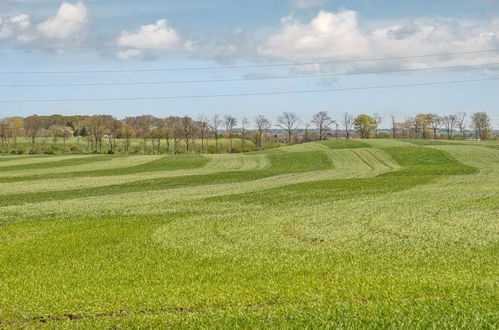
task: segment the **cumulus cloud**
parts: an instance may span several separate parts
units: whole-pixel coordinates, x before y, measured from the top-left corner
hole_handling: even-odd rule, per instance
[[[301,9],[305,9],[319,7],[325,5],[326,1],[327,0],[291,0],[290,3],[291,7]]]
[[[38,30],[42,35],[44,37],[52,39],[67,39],[82,31],[88,21],[87,10],[83,2],[81,1],[74,3],[64,2],[61,5],[55,16],[43,22],[38,25]]]
[[[288,60],[340,59],[359,58],[399,57],[426,54],[463,52],[499,48],[499,21],[495,20],[489,23],[479,22],[465,22],[448,18],[421,18],[394,23],[385,23],[370,30],[361,30],[357,13],[353,11],[346,10],[336,13],[322,11],[309,22],[305,23],[296,20],[292,17],[282,18],[280,31],[271,36],[259,46],[258,53],[265,56]],[[496,53],[483,53],[474,56],[422,58],[409,61],[375,62],[367,62],[351,65],[350,70],[368,67],[384,66],[388,65],[398,67],[422,68],[430,66],[442,61],[449,65],[463,65],[483,63],[488,61],[497,62]],[[314,70],[325,69],[322,65]]]
[[[31,25],[31,21],[29,16],[25,14],[20,15],[5,19],[0,18],[0,40],[8,38],[14,35],[17,35],[28,29]]]
[[[285,58],[294,58],[296,59],[318,57],[330,57],[361,56],[369,53],[369,45],[368,38],[359,31],[357,21],[357,14],[352,11],[345,10],[336,14],[324,11],[322,11],[309,23],[304,24],[297,21],[291,16],[282,19],[282,27],[281,31],[267,40],[259,49],[259,54]]]
[[[63,44],[66,40],[73,39],[78,39],[79,35],[83,31],[88,20],[86,7],[83,2],[69,3],[64,1],[59,8],[56,14],[52,17],[38,24],[34,23],[31,17],[26,14],[21,14],[16,16],[4,18],[0,18],[0,39],[15,38],[19,41],[25,44],[29,42],[41,42],[45,39],[50,39],[56,41],[58,45]]]
[[[29,15],[24,14],[20,14],[22,15],[15,16],[10,19],[10,22],[13,24],[17,25],[19,28],[19,29],[24,30],[30,27],[31,23]]]
[[[133,32],[123,31],[116,42],[117,46],[128,48],[129,49],[117,53],[118,57],[125,59],[136,56],[139,56],[145,53],[156,54],[156,55],[163,52],[172,51],[193,50],[193,44],[191,41],[187,41],[180,37],[179,33],[169,25],[167,21],[163,19],[158,21],[154,24],[141,26],[139,29]]]

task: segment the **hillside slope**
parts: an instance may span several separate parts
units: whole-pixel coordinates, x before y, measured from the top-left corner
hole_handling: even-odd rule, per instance
[[[440,327],[492,328],[498,325],[499,188],[499,150],[495,144],[435,144],[421,145],[400,141],[376,140],[363,142],[330,140],[246,154],[163,156],[33,156],[5,158],[0,165],[0,327],[102,328],[175,326],[180,327],[401,327],[408,328]]]

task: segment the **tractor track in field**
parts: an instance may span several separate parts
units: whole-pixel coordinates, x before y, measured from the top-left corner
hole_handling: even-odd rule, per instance
[[[354,150],[350,149],[348,150],[353,154],[359,159],[372,170],[374,170],[374,167],[370,164],[356,152]]]
[[[394,169],[393,167],[389,165],[384,161],[380,159],[377,155],[370,150],[368,149],[365,150],[371,155],[380,163],[386,167],[392,170]]]
[[[288,221],[289,222],[286,222],[281,225],[283,234],[288,237],[296,241],[302,242],[303,243],[313,245],[318,245],[326,243],[325,239],[320,238],[316,237],[308,237],[304,235],[299,234],[293,227],[294,227],[292,223]]]
[[[20,325],[30,323],[34,323],[45,324],[50,322],[75,321],[89,319],[99,319],[117,317],[137,316],[144,315],[179,314],[207,313],[228,310],[233,308],[248,309],[261,309],[273,307],[293,306],[302,305],[308,305],[320,303],[328,303],[323,301],[313,300],[307,300],[305,301],[275,302],[266,302],[247,304],[230,304],[222,306],[188,307],[149,309],[143,309],[132,311],[128,311],[123,309],[112,311],[106,311],[90,314],[67,313],[56,315],[50,315],[30,317],[8,320],[0,320],[0,327],[5,326],[9,326]],[[366,298],[360,297],[352,302],[367,302]],[[338,300],[337,303],[349,302],[351,300]]]

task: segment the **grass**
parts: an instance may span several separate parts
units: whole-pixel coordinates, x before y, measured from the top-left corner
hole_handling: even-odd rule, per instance
[[[135,159],[131,165],[126,167],[121,167],[120,163],[123,163],[122,156],[85,156],[81,163],[100,161],[110,161],[118,158],[119,162],[110,163],[110,168],[106,168],[101,164],[97,164],[90,169],[86,166],[79,165],[80,168],[72,168],[68,167],[67,170],[53,171],[45,171],[46,175],[34,172],[22,173],[20,175],[18,171],[0,174],[0,182],[8,182],[31,181],[45,179],[58,179],[78,177],[90,177],[113,176],[133,174],[146,173],[179,169],[192,169],[199,168],[206,164],[209,160],[199,155],[177,155],[177,156],[134,156]],[[143,158],[146,162],[138,161],[136,158]],[[150,161],[151,157],[155,160]],[[127,158],[132,156],[125,156]]]
[[[60,166],[49,160],[43,168],[28,168],[36,163],[31,156],[13,159],[21,169],[16,177],[3,177],[0,189],[0,328],[136,328],[140,327],[293,328],[496,328],[499,320],[497,308],[499,213],[499,150],[477,143],[420,146],[400,141],[331,141],[245,154],[148,158],[144,163],[134,156],[100,160],[94,164],[109,164],[107,169],[83,170],[97,156],[81,156],[88,164]]]
[[[361,141],[355,140],[340,140],[332,139],[330,140],[322,141],[321,143],[326,146],[332,149],[345,149],[364,148],[369,147],[369,144],[366,143]]]

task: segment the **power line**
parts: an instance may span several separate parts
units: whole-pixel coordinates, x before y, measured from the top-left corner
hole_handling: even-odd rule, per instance
[[[371,58],[364,58],[344,60],[326,61],[306,62],[286,63],[264,64],[245,65],[233,66],[217,66],[195,67],[171,68],[136,69],[110,70],[90,70],[68,71],[6,71],[0,72],[1,75],[20,74],[75,74],[98,73],[123,73],[146,72],[188,71],[211,70],[234,69],[259,68],[297,66],[315,65],[348,63],[369,62],[399,60],[434,57],[464,55],[499,52],[499,49],[492,49],[490,50],[481,50],[460,52],[448,53],[430,54],[406,56]]]
[[[225,79],[190,80],[160,81],[138,82],[114,82],[92,83],[67,83],[45,84],[22,84],[0,85],[0,88],[13,88],[36,87],[66,87],[89,86],[119,86],[142,85],[184,84],[199,83],[237,82],[246,81],[276,80],[289,79],[316,78],[342,76],[364,75],[375,74],[398,73],[429,71],[438,70],[455,69],[476,68],[490,66],[499,65],[499,61],[494,63],[486,63],[469,65],[449,66],[426,68],[391,70],[378,71],[356,72],[344,73],[322,74],[300,75],[291,76],[264,77]]]
[[[159,100],[182,99],[220,98],[231,97],[258,96],[283,95],[308,94],[347,91],[370,90],[396,88],[425,86],[444,85],[476,82],[489,81],[495,81],[499,80],[499,76],[492,78],[460,80],[433,82],[409,84],[384,85],[380,86],[371,86],[347,88],[323,89],[310,90],[292,91],[282,91],[274,92],[252,93],[224,94],[198,95],[168,96],[140,97],[108,98],[97,98],[75,99],[48,99],[14,100],[0,100],[0,103],[37,103],[60,102],[84,102],[107,101],[123,101],[146,100]]]

